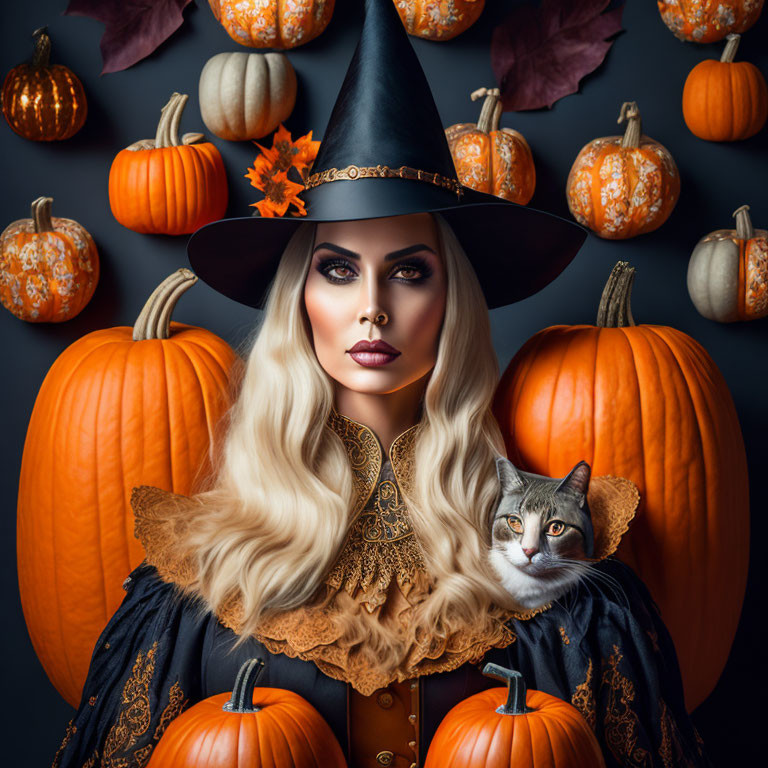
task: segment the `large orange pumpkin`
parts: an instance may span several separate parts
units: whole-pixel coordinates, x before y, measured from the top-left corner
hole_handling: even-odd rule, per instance
[[[741,33],[747,30],[756,22],[763,8],[764,0],[657,0],[658,7],[664,22],[677,37],[684,40],[702,43],[718,42],[731,32]]]
[[[230,403],[229,373],[238,358],[221,338],[204,329],[169,320],[179,295],[197,280],[191,270],[181,269],[164,281],[151,296],[134,325],[93,331],[70,345],[52,365],[39,391],[30,420],[22,457],[18,503],[18,574],[24,616],[36,652],[54,686],[70,704],[77,705],[97,637],[124,597],[122,581],[144,558],[143,548],[134,536],[130,497],[132,487],[147,484],[188,495],[198,477],[204,478],[210,467],[209,453],[214,430]]]
[[[680,176],[673,158],[664,146],[642,133],[641,114],[635,102],[624,102],[617,122],[628,121],[624,136],[612,136],[595,139],[582,148],[569,173],[566,192],[569,208],[578,222],[590,228],[599,236],[610,239],[624,239],[655,230],[667,220],[677,202],[680,191]]]
[[[61,322],[76,316],[90,300],[98,283],[100,266],[98,252],[93,239],[84,227],[72,219],[51,216],[52,197],[39,197],[31,204],[31,218],[12,222],[0,236],[0,300],[7,309],[22,320],[33,322]]]
[[[682,105],[686,126],[699,138],[711,141],[736,141],[751,137],[762,129],[768,118],[768,84],[759,69],[750,62],[734,62],[741,35],[731,33],[720,60],[708,59],[697,64],[689,74],[684,85]]]
[[[408,33],[422,38],[434,40],[450,40],[463,32],[476,22],[484,8],[485,0],[393,0]]]
[[[510,128],[498,129],[502,108],[499,89],[480,88],[471,94],[472,101],[486,97],[477,123],[456,124],[446,129],[446,135],[453,158],[459,180],[463,185],[482,192],[489,193],[520,204],[528,204],[535,190],[535,168],[530,148],[522,134]]]
[[[264,665],[260,659],[251,659],[240,668],[232,693],[217,694],[201,701],[175,718],[170,724],[152,753],[147,768],[295,768],[347,768],[340,746],[329,726],[315,708],[299,695],[287,690],[276,688],[254,688]]]
[[[482,674],[506,681],[509,688],[494,688],[473,695],[451,709],[440,724],[429,746],[425,768],[604,768],[605,764],[599,744],[589,725],[576,708],[557,697],[535,690],[527,690],[521,673],[492,664],[486,664]]]
[[[325,30],[333,14],[335,0],[256,0],[209,0],[209,4],[214,15],[234,41],[246,46],[258,48],[290,49],[311,41]]]
[[[714,687],[725,664],[738,623],[746,583],[749,548],[748,478],[745,450],[736,410],[725,380],[704,348],[688,335],[668,326],[633,324],[629,303],[633,269],[620,261],[604,291],[596,325],[556,325],[538,332],[517,352],[501,379],[494,406],[511,461],[525,470],[556,477],[563,476],[578,460],[586,459],[595,475],[613,474],[631,479],[640,489],[640,508],[618,551],[618,556],[633,567],[649,588],[676,643],[689,710],[701,703]]]
[[[51,42],[45,27],[33,32],[36,46],[32,61],[16,66],[6,76],[2,90],[2,107],[4,116],[12,129],[18,134],[30,140],[43,141],[63,140],[71,137],[81,129],[85,122],[87,114],[87,101],[82,84],[76,75],[64,65],[49,65]]]
[[[199,133],[187,133],[179,141],[178,128],[182,112],[188,99],[186,94],[174,93],[162,111],[155,139],[141,140],[120,151],[114,159],[109,173],[109,201],[114,217],[124,226],[137,232],[176,235],[190,233],[202,226],[224,216],[228,201],[227,178],[222,158],[217,148],[210,142],[198,142],[204,137]]]

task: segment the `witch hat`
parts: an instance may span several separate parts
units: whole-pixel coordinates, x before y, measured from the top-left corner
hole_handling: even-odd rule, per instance
[[[586,237],[586,230],[569,220],[464,187],[459,182],[436,105],[425,76],[392,0],[366,0],[366,15],[361,37],[340,91],[302,196],[308,216],[284,218],[241,217],[215,221],[194,232],[187,245],[188,258],[195,273],[217,291],[248,306],[261,307],[288,239],[302,222],[357,220],[424,212],[441,213],[456,234],[475,270],[490,309],[524,299],[546,286],[570,263]]]

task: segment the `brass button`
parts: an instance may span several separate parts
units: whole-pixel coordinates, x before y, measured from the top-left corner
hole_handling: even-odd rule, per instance
[[[410,714],[408,717],[409,722],[413,724],[414,723],[416,723],[417,717],[415,714]]]
[[[418,768],[417,763],[413,762],[415,763],[411,763],[410,768]]]
[[[410,684],[410,689],[413,690],[417,689],[418,687],[418,682],[415,681]]]
[[[379,706],[385,709],[389,709],[393,705],[394,699],[391,693],[387,692],[384,692],[379,694],[377,698],[377,702]]]
[[[379,765],[384,766],[388,766],[392,765],[394,758],[394,753],[390,751],[382,751],[376,756],[376,760]]]
[[[415,749],[416,747],[416,741],[410,741],[409,740],[408,745],[411,749]]]

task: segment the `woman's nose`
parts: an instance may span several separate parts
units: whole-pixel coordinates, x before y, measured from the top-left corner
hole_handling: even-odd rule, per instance
[[[361,282],[361,303],[358,317],[360,324],[370,323],[372,327],[378,325],[386,325],[389,321],[389,314],[383,306],[382,291],[375,277],[365,276]]]

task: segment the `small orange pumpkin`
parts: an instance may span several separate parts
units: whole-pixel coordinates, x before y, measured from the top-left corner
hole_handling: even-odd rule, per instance
[[[186,133],[179,143],[178,126],[189,95],[174,93],[163,109],[154,140],[141,140],[120,151],[113,161],[109,176],[109,199],[112,212],[119,223],[135,232],[177,235],[190,233],[206,224],[223,217],[228,203],[228,190],[225,168],[219,151],[211,142],[200,142],[204,137],[199,133]]]
[[[16,66],[6,76],[2,90],[2,109],[7,122],[16,133],[28,139],[38,141],[67,140],[83,127],[87,114],[87,101],[81,81],[68,67],[59,64],[50,65],[51,42],[46,27],[34,31],[35,51],[31,62]]]
[[[566,192],[569,208],[575,219],[601,237],[609,239],[625,239],[655,230],[666,221],[676,204],[680,191],[680,176],[674,160],[668,150],[658,142],[642,134],[641,112],[635,102],[624,102],[617,122],[628,121],[624,136],[612,136],[595,139],[582,148],[569,173]]]
[[[687,272],[687,285],[690,296],[699,313],[708,318],[720,322],[747,321],[768,316],[768,230],[754,230],[749,213],[749,205],[743,205],[732,214],[736,219],[736,229],[714,231],[700,240],[692,253]]]
[[[0,301],[8,310],[21,319],[30,322],[61,322],[75,317],[89,302],[98,283],[100,266],[98,252],[93,239],[84,227],[72,219],[51,216],[52,197],[39,197],[31,204],[31,218],[18,220],[10,224],[0,236]]]
[[[451,709],[440,724],[429,746],[425,768],[568,768],[606,768],[599,744],[590,726],[574,706],[556,697],[536,690],[527,690],[521,673],[493,664],[486,664],[482,674],[507,682],[507,688],[493,688],[471,696]]]
[[[303,0],[297,3],[293,0],[209,0],[209,4],[214,15],[234,41],[245,46],[259,48],[290,49],[311,41],[325,30],[333,14],[335,0]]]
[[[189,269],[180,269],[155,288],[134,325],[103,329],[85,335],[66,348],[51,366],[36,398],[25,441],[19,480],[17,542],[19,587],[24,615],[33,646],[53,685],[70,704],[77,706],[96,639],[125,596],[121,582],[146,557],[141,544],[133,535],[133,516],[130,505],[131,488],[145,483],[181,494],[192,493],[196,480],[210,472],[211,446],[217,425],[231,403],[230,378],[239,359],[225,341],[207,330],[170,320],[177,299],[198,279]]]
[[[472,101],[486,97],[477,123],[456,124],[446,129],[446,135],[460,182],[465,186],[521,204],[527,204],[533,195],[536,181],[535,168],[531,150],[523,135],[510,128],[498,129],[502,108],[499,89],[480,88],[471,94]]]
[[[277,688],[254,688],[265,664],[259,659],[251,659],[243,664],[238,673],[232,693],[214,695],[199,702],[175,718],[170,724],[152,753],[147,768],[232,768],[236,766],[264,768],[347,768],[340,746],[329,726],[315,708],[300,696],[290,691]]]
[[[699,705],[713,689],[727,660],[739,620],[748,571],[750,518],[747,461],[738,417],[727,383],[706,350],[691,337],[673,327],[634,323],[629,298],[635,269],[620,261],[614,268],[602,295],[595,325],[555,325],[537,332],[517,352],[500,380],[493,408],[511,461],[524,470],[551,477],[561,477],[581,459],[588,461],[594,475],[618,475],[634,481],[640,492],[640,506],[630,528],[621,541],[617,556],[632,567],[647,585],[675,642],[689,711]],[[720,558],[727,551],[730,567],[723,571]]]
[[[730,33],[742,33],[754,25],[763,8],[764,0],[679,0],[656,0],[662,19],[667,26],[679,39],[701,43],[708,43],[720,41]]]
[[[484,10],[485,0],[393,0],[408,33],[412,35],[431,40],[450,40],[463,32],[476,22]]]
[[[768,84],[759,69],[750,62],[735,62],[734,58],[740,42],[740,34],[730,34],[720,60],[708,59],[697,64],[689,74],[685,83],[682,102],[683,114],[686,124],[693,134],[702,139],[710,141],[737,141],[751,137],[763,128],[768,118]]]

